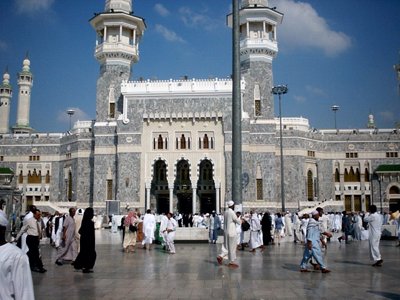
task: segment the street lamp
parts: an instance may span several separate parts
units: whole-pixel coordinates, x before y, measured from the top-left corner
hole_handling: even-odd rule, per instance
[[[339,109],[339,106],[337,105],[333,105],[331,108],[331,109],[334,113],[334,122],[335,128],[337,131],[337,126],[336,113]]]
[[[71,109],[69,109],[66,111],[69,116],[69,129],[70,131],[72,127],[71,126],[71,119],[75,112],[75,110]]]
[[[285,206],[284,184],[284,170],[283,149],[283,139],[282,134],[283,130],[282,125],[281,101],[281,96],[282,94],[286,94],[288,91],[287,85],[277,85],[279,86],[274,86],[272,89],[272,93],[279,96],[279,108],[280,128],[280,153],[281,173],[281,196],[282,208],[282,212],[286,211]]]

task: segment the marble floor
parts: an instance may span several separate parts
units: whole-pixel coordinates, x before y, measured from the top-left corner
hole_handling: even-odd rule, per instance
[[[75,270],[69,265],[58,266],[54,264],[56,251],[48,245],[42,245],[43,261],[48,272],[44,274],[33,273],[33,277],[36,299],[113,299],[290,299],[400,299],[400,247],[395,247],[398,241],[382,241],[380,247],[384,262],[383,267],[372,267],[369,258],[368,241],[345,243],[331,242],[325,257],[328,267],[332,272],[326,275],[319,272],[299,273],[299,265],[304,247],[287,240],[278,245],[268,246],[263,253],[257,252],[253,254],[246,251],[237,251],[239,268],[234,270],[217,264],[216,257],[220,249],[221,244],[176,244],[176,255],[171,255],[163,252],[160,246],[156,245],[151,251],[137,249],[135,253],[123,253],[120,245],[121,239],[119,234],[112,234],[108,231],[103,230],[96,233],[97,245],[97,258],[94,273],[86,274]]]

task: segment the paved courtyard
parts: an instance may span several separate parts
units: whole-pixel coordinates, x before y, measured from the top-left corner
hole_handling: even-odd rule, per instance
[[[278,245],[268,246],[263,254],[259,252],[253,254],[243,250],[238,252],[239,269],[232,270],[225,266],[219,266],[215,259],[220,249],[221,244],[176,244],[177,255],[165,254],[158,245],[148,252],[138,248],[135,253],[126,254],[122,252],[120,244],[121,239],[119,234],[112,234],[108,231],[103,230],[96,233],[97,243],[96,247],[97,257],[94,273],[86,274],[76,271],[70,265],[58,266],[54,264],[56,251],[48,245],[42,245],[43,261],[48,272],[44,274],[33,273],[33,277],[36,299],[186,299],[354,299],[400,299],[400,264],[399,259],[400,247],[395,247],[397,241],[381,241],[381,251],[384,262],[383,267],[372,267],[368,251],[368,241],[354,242],[346,244],[331,241],[325,258],[331,273],[323,274],[319,272],[299,273],[299,263],[302,257],[303,247],[288,240]]]

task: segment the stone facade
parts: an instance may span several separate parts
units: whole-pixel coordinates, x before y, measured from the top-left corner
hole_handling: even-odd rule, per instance
[[[0,166],[15,169],[15,185],[22,192],[23,206],[33,203],[53,209],[72,206],[92,206],[99,211],[105,210],[107,200],[119,200],[122,207],[150,208],[159,211],[208,212],[222,209],[226,201],[232,199],[232,95],[232,81],[228,79],[196,80],[142,81],[129,82],[131,66],[138,58],[137,44],[133,44],[134,58],[131,62],[119,51],[114,57],[111,52],[102,53],[102,45],[97,45],[96,55],[100,63],[100,73],[97,83],[96,118],[95,122],[77,122],[70,133],[56,134],[0,134]],[[372,180],[374,171],[381,165],[397,165],[400,142],[400,134],[396,129],[313,130],[305,118],[283,118],[283,135],[285,207],[290,210],[308,208],[323,203],[331,210],[366,210],[368,204],[382,202],[383,209],[388,209],[390,203],[398,205],[400,197],[399,173],[391,173]],[[243,18],[241,26],[254,36],[253,28],[264,28],[270,32],[263,32],[259,43],[251,43],[248,37],[243,37],[241,68],[242,119],[243,209],[278,210],[282,209],[281,196],[280,135],[279,120],[274,114],[274,107],[272,61],[277,52],[276,27],[281,17],[278,12],[261,5],[245,12],[244,17],[254,12],[265,13],[264,23],[258,27]],[[115,14],[119,21],[126,17],[130,24],[141,24],[142,20],[123,11]],[[251,1],[244,1],[242,9],[246,10]],[[106,16],[107,22],[114,17],[110,11]],[[96,23],[97,31],[102,28]],[[256,49],[262,45],[262,52]],[[262,44],[266,36],[271,36]]]

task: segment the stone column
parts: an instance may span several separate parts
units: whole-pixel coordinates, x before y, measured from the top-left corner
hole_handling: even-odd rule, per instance
[[[173,185],[169,184],[169,212],[171,212],[172,214],[173,210],[173,188],[174,188],[173,184],[171,184]]]
[[[146,184],[146,192],[145,207],[145,211],[150,208],[150,198],[151,184],[147,183]]]
[[[192,213],[195,214],[197,209],[196,205],[197,197],[197,188],[192,188]]]

